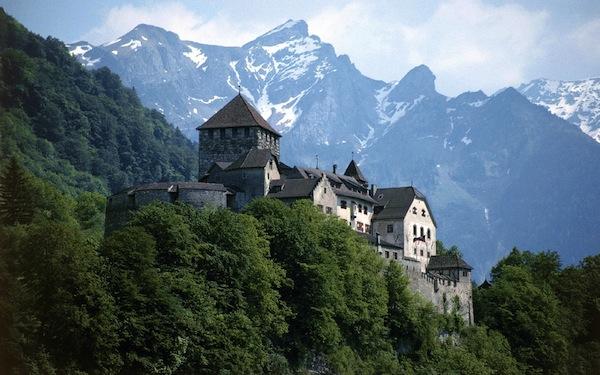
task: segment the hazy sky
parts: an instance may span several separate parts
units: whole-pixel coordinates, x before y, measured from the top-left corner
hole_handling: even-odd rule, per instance
[[[52,35],[68,42],[84,40],[97,44],[115,39],[140,23],[153,24],[178,33],[182,38],[199,42],[224,45],[241,45],[289,19],[303,19],[307,21],[310,33],[318,35],[323,41],[333,44],[338,54],[348,54],[357,67],[367,76],[388,81],[400,79],[411,68],[419,64],[427,64],[437,76],[436,84],[441,93],[452,96],[464,91],[482,89],[489,94],[503,87],[542,77],[554,79],[580,79],[600,76],[600,0],[540,0],[518,1],[465,0],[432,1],[418,0],[335,0],[331,1],[211,0],[146,1],[92,0],[0,0],[0,5],[28,28],[44,36]]]

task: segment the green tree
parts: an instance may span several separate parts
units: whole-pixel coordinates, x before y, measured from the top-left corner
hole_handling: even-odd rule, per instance
[[[34,198],[31,185],[32,181],[25,170],[19,164],[15,157],[12,157],[0,177],[0,217],[1,223],[5,225],[26,224],[32,221],[34,211]]]

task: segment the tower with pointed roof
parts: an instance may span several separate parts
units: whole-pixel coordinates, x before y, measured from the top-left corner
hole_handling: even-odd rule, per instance
[[[235,161],[243,154],[248,152],[252,149],[270,150],[275,157],[279,159],[280,149],[280,135],[258,112],[242,95],[239,94],[198,128],[199,134],[199,178],[202,178],[213,163],[218,162],[230,163]]]

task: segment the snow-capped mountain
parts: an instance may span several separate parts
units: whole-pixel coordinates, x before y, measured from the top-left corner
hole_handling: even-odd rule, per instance
[[[597,193],[600,180],[596,167],[600,161],[600,145],[567,122],[532,103],[511,87],[489,97],[480,91],[464,93],[452,99],[436,92],[434,74],[425,65],[417,66],[398,81],[386,82],[371,79],[361,74],[346,55],[336,55],[334,47],[309,34],[304,21],[289,21],[240,47],[222,47],[180,40],[177,35],[154,26],[140,25],[115,41],[99,46],[81,42],[69,46],[72,53],[85,65],[91,68],[106,66],[118,74],[127,85],[134,87],[145,105],[156,108],[192,139],[196,139],[195,128],[219,109],[240,90],[283,136],[282,157],[287,164],[314,165],[317,154],[321,167],[334,164],[347,165],[353,151],[367,177],[381,186],[415,185],[428,196],[439,223],[438,235],[445,242],[458,245],[481,275],[513,246],[531,249],[557,249],[568,263],[600,249],[600,197]]]
[[[578,126],[585,133],[600,143],[600,78],[593,78],[591,79],[576,81],[561,81],[542,79],[535,80],[520,86],[518,90],[531,101],[536,104],[544,106],[552,113]]]

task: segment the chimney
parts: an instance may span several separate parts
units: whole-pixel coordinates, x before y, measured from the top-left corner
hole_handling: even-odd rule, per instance
[[[333,174],[336,174],[337,168],[337,164],[333,164]]]
[[[375,197],[375,195],[377,191],[377,186],[375,184],[371,184],[370,193],[371,197]]]

